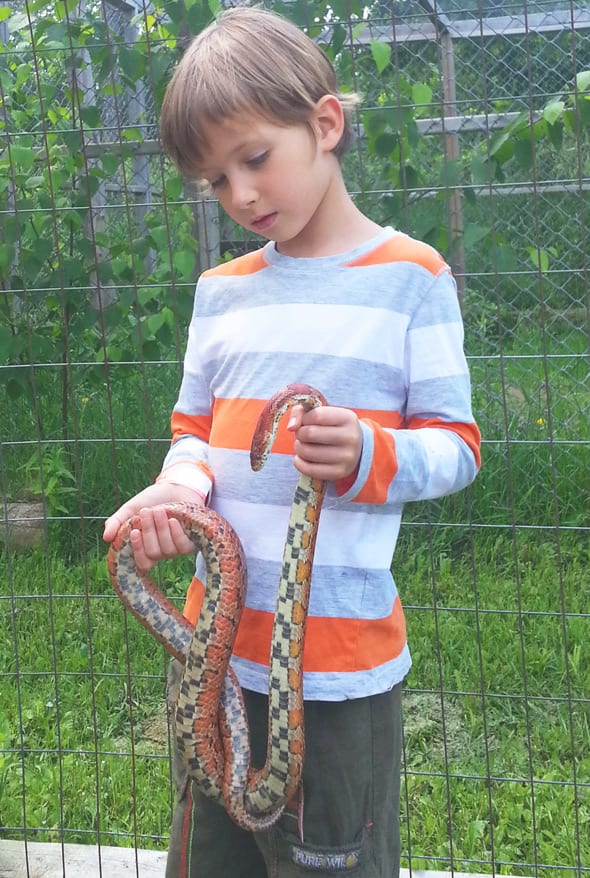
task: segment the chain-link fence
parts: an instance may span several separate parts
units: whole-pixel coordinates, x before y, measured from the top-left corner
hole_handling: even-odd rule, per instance
[[[378,222],[395,226],[437,246],[453,265],[461,295],[477,419],[484,439],[482,472],[471,489],[455,497],[407,508],[395,564],[415,664],[406,685],[402,865],[415,869],[553,876],[590,872],[590,581],[588,552],[590,521],[589,236],[590,6],[568,2],[432,4],[427,0],[365,5],[339,0],[275,5],[322,44],[345,87],[361,93],[356,146],[344,162],[347,181],[360,207]],[[218,260],[259,246],[169,167],[157,141],[157,110],[170,72],[187,40],[212,17],[208,3],[125,0],[8,0],[0,10],[0,399],[0,478],[3,502],[0,565],[0,840],[100,845],[165,849],[173,797],[169,776],[169,729],[164,703],[165,656],[133,620],[128,622],[107,580],[101,522],[123,501],[154,479],[168,444],[168,418],[176,397],[196,275]],[[159,571],[166,593],[182,604],[191,566],[180,561]],[[22,874],[33,874],[25,847]]]

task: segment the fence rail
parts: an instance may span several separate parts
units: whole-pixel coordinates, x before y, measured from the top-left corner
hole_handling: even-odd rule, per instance
[[[484,437],[482,472],[471,489],[455,497],[407,507],[394,566],[406,612],[414,665],[406,687],[404,712],[403,865],[412,870],[581,878],[590,872],[590,330],[589,239],[590,9],[585,3],[413,3],[309,2],[277,6],[312,33],[330,55],[345,86],[362,94],[357,143],[343,165],[350,189],[363,211],[437,246],[452,263],[460,286],[476,416]],[[0,869],[17,844],[55,843],[65,870],[66,846],[81,843],[102,849],[107,864],[113,845],[165,851],[173,798],[169,764],[169,730],[164,703],[165,657],[124,613],[107,580],[101,522],[112,510],[156,476],[167,446],[169,413],[175,401],[196,276],[205,266],[260,245],[238,229],[191,182],[179,180],[162,155],[157,135],[157,109],[174,60],[211,13],[205,2],[99,0],[23,0],[0,8],[0,412]],[[158,571],[165,590],[181,607],[191,566],[180,560]],[[22,875],[33,876],[36,859],[24,856]]]

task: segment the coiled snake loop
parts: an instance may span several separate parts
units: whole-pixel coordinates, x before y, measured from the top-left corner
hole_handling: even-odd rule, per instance
[[[241,542],[227,521],[211,509],[189,504],[167,504],[167,515],[177,519],[204,558],[207,568],[206,593],[197,626],[192,626],[156,586],[150,577],[137,569],[129,539],[130,531],[139,524],[137,515],[121,528],[108,553],[108,567],[111,581],[122,602],[165,648],[185,665],[175,716],[176,740],[189,772],[201,790],[222,804],[235,822],[245,829],[257,831],[272,826],[299,789],[304,761],[304,737],[302,675],[304,637],[316,536],[326,482],[300,475],[291,510],[280,578],[270,654],[267,760],[261,769],[251,767],[248,725],[240,686],[229,663],[245,598],[246,568]],[[327,403],[318,391],[303,384],[290,384],[266,402],[255,430],[251,451],[251,466],[260,470],[270,452],[281,417],[294,404],[302,404],[306,410]]]

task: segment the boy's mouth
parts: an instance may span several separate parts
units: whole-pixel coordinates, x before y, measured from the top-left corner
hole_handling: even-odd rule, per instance
[[[270,213],[255,217],[251,222],[251,226],[253,230],[259,233],[264,233],[275,221],[277,214],[275,211]]]

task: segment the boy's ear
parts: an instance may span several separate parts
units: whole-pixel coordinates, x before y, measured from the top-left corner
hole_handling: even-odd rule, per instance
[[[317,143],[323,151],[328,152],[332,151],[340,141],[344,128],[344,113],[340,102],[335,96],[327,94],[323,96],[316,104],[313,112],[312,125],[316,133]]]

